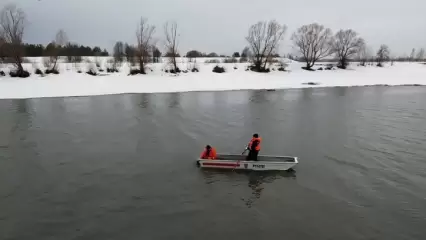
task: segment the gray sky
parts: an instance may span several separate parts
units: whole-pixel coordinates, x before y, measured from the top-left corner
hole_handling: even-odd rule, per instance
[[[141,16],[148,18],[150,23],[157,26],[156,36],[159,40],[159,46],[163,44],[163,23],[168,20],[175,20],[178,24],[180,36],[180,54],[184,53],[189,50],[194,49],[204,52],[216,52],[220,54],[231,54],[236,51],[240,52],[246,44],[245,39],[249,26],[261,20],[267,20],[274,19],[288,26],[286,39],[281,46],[280,54],[292,52],[292,45],[289,39],[294,30],[302,25],[317,22],[330,28],[335,32],[340,29],[352,28],[360,34],[375,52],[381,43],[387,44],[391,49],[392,55],[410,54],[412,48],[426,47],[426,0],[353,0],[349,1],[339,0],[229,0],[13,0],[0,0],[0,8],[9,3],[15,3],[27,13],[29,23],[24,37],[26,42],[46,44],[53,39],[57,30],[61,28],[66,31],[71,41],[91,46],[98,45],[109,50],[117,40],[135,43],[135,29]]]

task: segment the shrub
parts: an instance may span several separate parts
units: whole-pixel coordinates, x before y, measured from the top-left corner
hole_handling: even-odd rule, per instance
[[[225,71],[226,70],[222,67],[220,67],[217,65],[213,68],[213,72],[218,73],[224,73]]]
[[[223,61],[223,63],[238,63],[238,60],[235,58],[225,58]]]
[[[35,70],[35,74],[39,75],[43,75],[43,72],[39,69],[38,68]]]
[[[119,70],[117,69],[111,68],[107,68],[107,72],[110,73],[119,72]]]
[[[209,59],[211,60],[206,60],[205,63],[209,63],[212,64],[210,63],[216,64],[221,62],[217,59]]]
[[[194,68],[191,69],[191,72],[199,72],[199,70],[198,69],[194,67]]]
[[[248,58],[246,57],[241,57],[240,59],[240,63],[244,63],[248,62]]]
[[[77,73],[82,73],[82,71],[80,70],[78,70]]]
[[[263,73],[269,73],[270,71],[270,69],[269,68],[259,67],[261,68],[254,66],[256,65],[253,65],[248,68],[252,71]]]
[[[45,74],[59,74],[59,71],[56,69],[47,69],[46,71],[45,69]]]
[[[16,71],[10,71],[9,75],[12,77],[15,77],[26,78],[30,76],[30,73],[28,71],[22,70],[23,71],[18,70]]]
[[[181,72],[182,71],[178,68],[175,69],[177,70],[173,69],[169,70],[169,73],[176,74]]]
[[[141,69],[131,69],[129,75],[145,74],[147,73],[144,71],[139,70]]]
[[[93,76],[97,76],[97,73],[92,69],[90,69],[90,70],[86,72],[88,74]]]
[[[305,67],[302,67],[302,69],[309,71],[316,71],[314,69]]]
[[[0,71],[0,76],[6,76],[6,75],[4,71]]]

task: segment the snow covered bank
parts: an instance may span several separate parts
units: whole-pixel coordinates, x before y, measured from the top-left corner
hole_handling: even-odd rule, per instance
[[[397,63],[393,66],[388,66],[384,68],[370,67],[360,67],[352,66],[352,70],[339,70],[310,72],[301,69],[302,63],[292,62],[288,68],[291,72],[282,72],[274,71],[270,73],[256,73],[244,70],[247,64],[220,64],[226,68],[227,72],[221,74],[213,73],[212,68],[217,64],[198,63],[200,73],[183,73],[177,76],[162,72],[163,64],[151,64],[152,72],[146,75],[127,76],[129,67],[125,64],[120,73],[106,74],[102,76],[91,76],[84,73],[77,73],[71,64],[62,64],[60,75],[50,75],[42,77],[35,74],[30,63],[25,68],[33,73],[29,78],[21,79],[7,77],[0,77],[0,99],[76,96],[103,95],[108,94],[131,93],[174,92],[199,91],[211,91],[257,89],[275,89],[319,87],[377,85],[405,85],[409,84],[426,85],[426,65],[415,63]],[[307,85],[308,82],[320,83],[318,85]]]

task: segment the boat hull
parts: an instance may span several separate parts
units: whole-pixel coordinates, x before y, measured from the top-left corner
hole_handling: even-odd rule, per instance
[[[285,171],[290,169],[297,165],[298,161],[297,157],[281,156],[258,156],[258,161],[249,161],[245,160],[245,156],[239,155],[219,154],[215,160],[198,159],[196,164],[203,168],[229,169],[243,170],[264,171]]]

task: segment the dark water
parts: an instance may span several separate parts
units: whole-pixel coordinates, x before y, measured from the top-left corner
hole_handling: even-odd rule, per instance
[[[0,100],[0,239],[86,239],[90,240],[121,239],[322,239],[426,239],[426,87],[369,87],[290,90],[273,92],[255,91],[204,93],[142,94],[89,97],[17,100]],[[212,144],[221,152],[240,153],[254,131],[263,137],[262,154],[298,156],[300,161],[293,172],[263,174],[210,171],[202,171],[193,164],[205,144]]]

